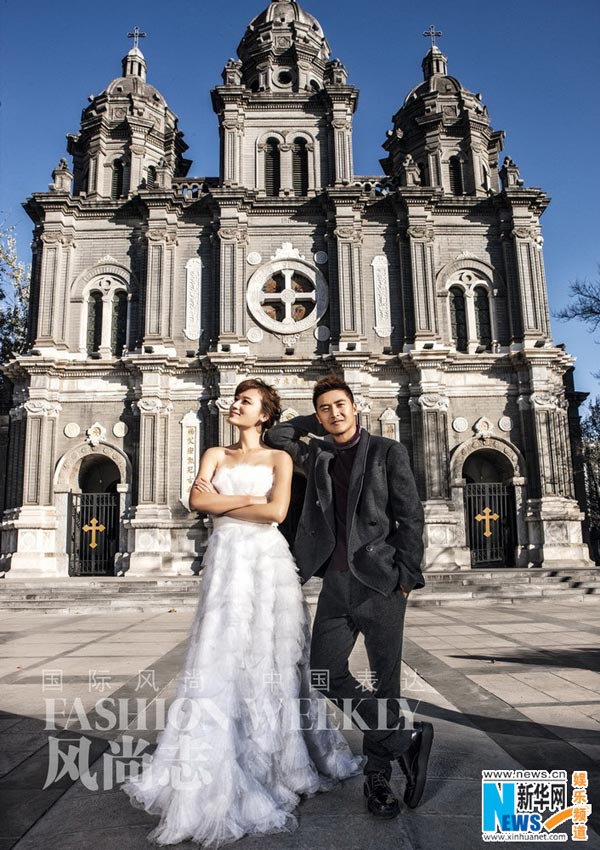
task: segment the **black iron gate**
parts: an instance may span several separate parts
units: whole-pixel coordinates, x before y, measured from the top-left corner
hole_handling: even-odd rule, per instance
[[[512,486],[498,483],[470,483],[465,486],[466,523],[472,566],[514,566],[515,530],[516,525],[514,491]]]
[[[69,526],[68,530],[69,548],[69,575],[76,576],[103,575],[114,575],[114,561],[118,546],[119,524],[119,494],[102,493],[82,494],[69,493]]]

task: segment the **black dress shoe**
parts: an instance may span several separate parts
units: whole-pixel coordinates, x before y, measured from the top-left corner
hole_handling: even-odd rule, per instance
[[[401,754],[398,759],[399,765],[406,778],[406,787],[403,799],[407,806],[411,808],[417,807],[422,797],[426,782],[428,762],[433,740],[433,725],[428,722],[419,722],[415,724],[417,732],[408,750]]]
[[[369,810],[374,816],[385,819],[389,819],[397,817],[400,812],[398,801],[394,794],[384,773],[369,773],[365,775],[364,793],[367,798],[367,805]]]

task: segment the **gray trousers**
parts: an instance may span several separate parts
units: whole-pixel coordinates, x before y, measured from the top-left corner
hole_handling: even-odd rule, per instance
[[[360,716],[360,728],[364,727],[363,752],[367,758],[364,773],[383,772],[390,778],[392,761],[408,748],[412,729],[405,729],[399,705],[403,630],[406,601],[399,587],[388,598],[364,585],[349,571],[341,572],[328,568],[325,573],[312,631],[310,665],[311,671],[329,671],[327,686],[315,676],[313,685],[341,709]],[[358,682],[349,671],[348,660],[360,632],[363,636],[375,687],[374,693],[365,689],[365,682]]]

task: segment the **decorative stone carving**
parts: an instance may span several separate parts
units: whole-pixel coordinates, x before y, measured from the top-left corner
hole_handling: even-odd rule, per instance
[[[455,432],[462,433],[466,431],[468,427],[468,420],[463,417],[457,417],[452,421],[452,426]]]
[[[263,341],[264,335],[262,330],[255,326],[253,326],[248,329],[247,336],[248,340],[252,343],[259,343]]]
[[[414,409],[418,409],[447,411],[449,406],[449,401],[448,397],[439,393],[426,393],[416,397],[414,397],[409,400],[409,406]]]
[[[379,418],[381,433],[382,436],[399,442],[399,418],[396,412],[391,408],[386,408]]]
[[[434,237],[434,232],[433,227],[421,226],[411,226],[407,228],[407,233],[410,238],[417,241],[433,241]]]
[[[421,185],[421,176],[419,168],[411,154],[407,154],[402,163],[403,169],[404,184],[408,187]]]
[[[291,408],[286,408],[282,413],[280,418],[280,422],[284,422],[289,421],[299,415],[295,409]]]
[[[97,448],[88,444],[82,444],[71,449],[61,458],[57,466],[54,488],[56,492],[66,492],[73,484],[77,469],[83,458],[97,453]],[[120,484],[125,485],[131,481],[131,464],[126,455],[120,450],[108,445],[102,445],[102,454],[111,459],[118,468],[120,475]]]
[[[300,254],[299,250],[293,247],[292,242],[284,242],[281,247],[277,249],[271,259],[273,261],[284,259],[294,259],[305,260],[305,256]]]
[[[277,334],[273,335],[286,347],[296,346],[300,338],[300,334],[286,334],[282,335]]]
[[[499,172],[502,183],[503,189],[515,188],[519,188],[524,185],[524,181],[520,176],[520,172],[518,167],[510,157],[506,156],[504,160],[503,165]]]
[[[524,466],[522,459],[515,448],[497,437],[491,436],[483,441],[475,436],[461,443],[452,454],[451,459],[451,464],[450,477],[453,482],[462,479],[462,471],[464,463],[468,456],[474,452],[484,448],[488,450],[493,449],[503,454],[510,462],[513,468],[515,477],[514,484],[524,484],[526,480],[522,478],[522,471],[521,467]]]
[[[137,400],[136,405],[139,410],[145,413],[157,413],[162,409],[163,405],[162,401],[156,397],[145,397]]]
[[[106,428],[98,422],[96,422],[86,430],[86,439],[89,444],[94,447],[98,447],[99,443],[104,441],[106,436]]]
[[[262,262],[262,258],[260,253],[255,251],[249,253],[247,257],[247,264],[254,266],[258,265]]]
[[[64,427],[63,432],[67,438],[73,438],[77,437],[81,433],[81,429],[79,424],[75,422],[68,422]]]
[[[327,252],[323,251],[317,251],[314,255],[314,260],[317,265],[325,265],[328,261],[328,256]]]
[[[513,424],[511,418],[508,416],[504,416],[499,419],[498,425],[500,429],[505,432],[511,431]]]
[[[228,413],[231,406],[234,400],[234,396],[222,396],[215,400],[216,406],[220,412],[224,413]]]
[[[513,229],[512,235],[518,239],[535,239],[536,235],[536,231],[535,228],[523,226],[518,226]]]
[[[221,240],[227,242],[232,242],[236,241],[241,242],[245,241],[247,234],[246,229],[238,226],[227,226],[219,228],[218,235]]]
[[[359,229],[353,226],[344,225],[337,227],[334,231],[334,233],[340,240],[356,242],[361,242],[363,237]]]
[[[30,415],[38,415],[46,416],[50,415],[57,416],[62,409],[61,405],[56,402],[52,402],[41,399],[30,399],[23,404],[24,410]]]
[[[484,416],[477,420],[473,426],[473,429],[477,437],[484,437],[484,438],[493,434],[495,427],[492,421]]]
[[[52,175],[53,182],[49,185],[50,191],[69,194],[71,191],[71,187],[73,176],[70,170],[66,159],[61,158],[58,167],[53,170]]]
[[[199,257],[195,257],[188,260],[186,264],[186,286],[185,319],[184,335],[191,340],[198,340],[200,335],[201,313],[201,282],[202,264]]]
[[[543,408],[552,410],[560,407],[559,400],[557,396],[551,393],[542,391],[534,391],[529,398],[530,403],[534,405],[534,407],[539,409]]]
[[[323,325],[319,325],[314,329],[313,334],[316,340],[320,342],[325,342],[330,338],[331,334],[330,330],[327,326]]]
[[[118,438],[124,438],[128,432],[128,427],[126,423],[122,421],[119,421],[113,425],[112,431],[114,436]]]
[[[355,395],[355,402],[359,413],[370,413],[372,409],[372,400],[368,398],[361,395]]]
[[[372,261],[375,310],[376,323],[374,330],[379,337],[389,337],[392,332],[393,328],[391,324],[390,301],[389,282],[389,271],[387,258],[383,255],[377,255]]]

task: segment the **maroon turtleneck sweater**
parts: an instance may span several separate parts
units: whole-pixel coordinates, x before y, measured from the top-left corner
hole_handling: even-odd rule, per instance
[[[338,571],[343,572],[348,570],[347,536],[347,511],[349,492],[349,486],[351,473],[361,435],[361,429],[359,425],[355,434],[349,441],[342,445],[335,444],[335,454],[329,469],[332,481],[336,527],[336,546],[329,562],[329,567]]]

